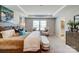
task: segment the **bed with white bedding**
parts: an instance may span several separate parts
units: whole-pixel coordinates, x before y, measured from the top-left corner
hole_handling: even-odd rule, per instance
[[[36,51],[40,50],[40,42],[41,38],[40,33],[39,31],[34,31],[28,35],[24,40],[24,47],[23,52],[32,51]]]

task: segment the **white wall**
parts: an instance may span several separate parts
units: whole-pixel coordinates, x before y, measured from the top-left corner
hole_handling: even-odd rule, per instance
[[[24,17],[25,15],[17,11],[14,11],[14,18],[15,24],[19,24],[20,22],[20,17]]]
[[[64,17],[60,17],[56,19],[55,28],[56,32],[56,36],[59,37],[59,38],[64,40],[65,42],[65,18]],[[62,29],[62,24],[64,27]],[[63,25],[62,23],[63,20]]]
[[[56,20],[55,27],[56,31],[56,35],[59,36],[61,31],[60,24],[60,18],[57,18]]]

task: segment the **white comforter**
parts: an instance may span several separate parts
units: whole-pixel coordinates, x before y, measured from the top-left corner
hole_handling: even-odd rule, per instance
[[[22,51],[36,51],[40,49],[40,42],[41,38],[40,33],[39,31],[33,31],[32,33],[27,36],[24,40],[24,50]]]

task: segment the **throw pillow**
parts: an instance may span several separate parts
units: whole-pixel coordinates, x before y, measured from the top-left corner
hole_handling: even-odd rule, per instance
[[[14,36],[15,32],[12,28],[11,30],[2,31],[2,34],[3,38],[8,38]]]

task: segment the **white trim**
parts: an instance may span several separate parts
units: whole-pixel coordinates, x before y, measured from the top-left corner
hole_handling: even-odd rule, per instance
[[[53,12],[53,16],[54,16],[59,12],[67,6],[65,5],[61,7],[54,13]]]
[[[18,8],[25,14],[26,14],[26,11],[19,5],[17,5]]]

